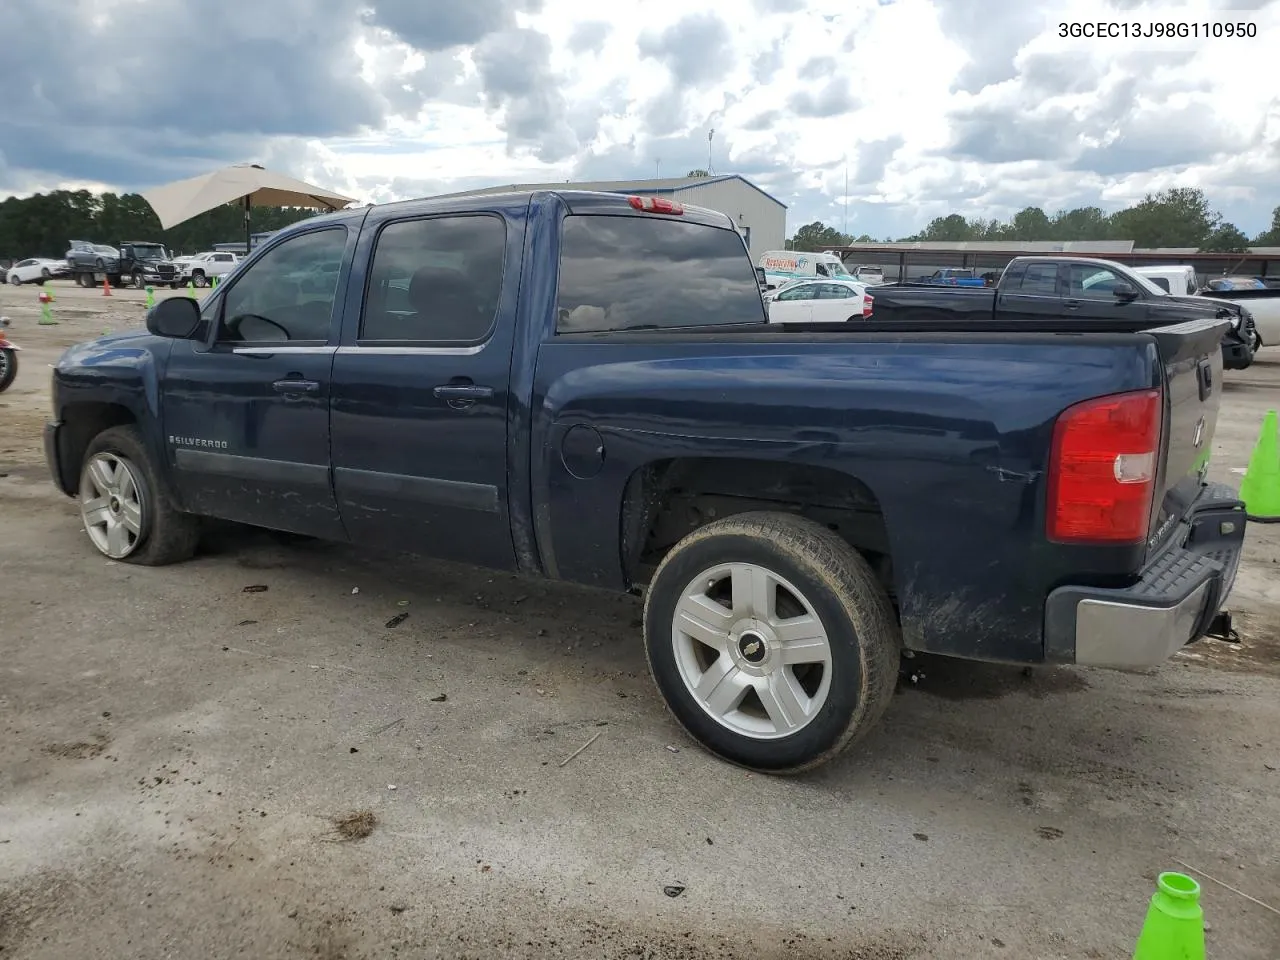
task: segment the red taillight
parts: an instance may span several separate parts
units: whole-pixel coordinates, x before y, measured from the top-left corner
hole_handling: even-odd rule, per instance
[[[639,211],[676,215],[681,215],[685,212],[683,205],[665,198],[657,197],[630,196],[628,201],[631,207]]]
[[[1051,541],[1067,543],[1136,543],[1145,540],[1149,527],[1162,417],[1162,396],[1160,390],[1146,390],[1097,398],[1070,407],[1059,416],[1054,429],[1049,467],[1046,533]]]
[[[862,314],[864,319],[868,319],[871,318],[873,311],[873,298],[868,294],[864,294],[863,303],[863,310]]]

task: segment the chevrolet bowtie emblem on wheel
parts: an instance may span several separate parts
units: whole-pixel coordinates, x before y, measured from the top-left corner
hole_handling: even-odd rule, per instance
[[[1196,425],[1193,437],[1193,446],[1199,448],[1202,444],[1204,432],[1206,424],[1204,417],[1201,416]]]
[[[754,656],[760,649],[760,645],[759,641],[751,641],[744,646],[743,649],[744,654],[748,656]]]

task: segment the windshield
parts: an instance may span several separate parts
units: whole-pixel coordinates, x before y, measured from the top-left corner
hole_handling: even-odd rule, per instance
[[[167,259],[167,254],[165,249],[162,245],[156,244],[132,244],[133,256],[138,259],[148,260],[157,259]]]

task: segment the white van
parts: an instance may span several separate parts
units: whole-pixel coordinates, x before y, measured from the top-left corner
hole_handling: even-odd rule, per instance
[[[825,278],[853,279],[838,256],[833,254],[782,250],[784,251],[765,251],[758,264],[765,272],[767,289],[772,290],[787,280]]]
[[[1142,266],[1130,268],[1137,274],[1149,280],[1161,288],[1164,292],[1173,296],[1193,296],[1197,294],[1199,285],[1194,268],[1188,265],[1170,265],[1168,266]]]

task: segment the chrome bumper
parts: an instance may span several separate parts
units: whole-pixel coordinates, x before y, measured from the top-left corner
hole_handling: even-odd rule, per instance
[[[1119,669],[1139,669],[1159,665],[1187,644],[1201,638],[1226,601],[1238,570],[1246,524],[1245,511],[1234,490],[1222,484],[1209,484],[1193,506],[1170,546],[1150,563],[1134,586],[1116,589],[1066,586],[1054,590],[1047,598],[1045,616],[1045,651],[1047,660]]]

